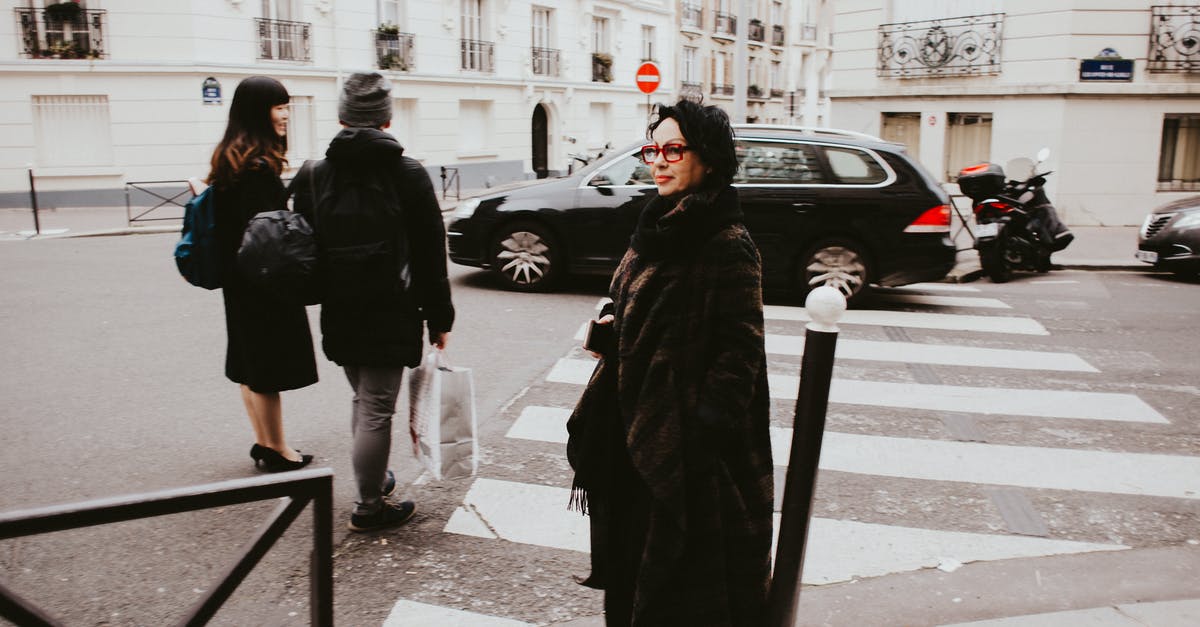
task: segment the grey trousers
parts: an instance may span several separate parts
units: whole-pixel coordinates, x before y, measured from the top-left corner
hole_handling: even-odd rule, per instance
[[[390,368],[359,366],[345,366],[344,371],[354,392],[352,404],[352,464],[359,496],[354,513],[364,515],[377,513],[383,505],[382,494],[391,447],[392,420],[403,375],[403,368]]]

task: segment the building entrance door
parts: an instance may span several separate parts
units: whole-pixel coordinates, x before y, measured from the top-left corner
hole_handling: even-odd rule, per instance
[[[532,168],[539,179],[548,177],[548,126],[546,110],[540,102],[535,108],[533,112],[531,125],[532,133]]]

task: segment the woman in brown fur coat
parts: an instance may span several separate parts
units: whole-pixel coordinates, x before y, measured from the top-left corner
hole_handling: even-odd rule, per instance
[[[609,287],[612,305],[599,320],[612,326],[615,341],[606,349],[569,422],[568,456],[575,473],[572,503],[591,517],[592,573],[583,584],[605,590],[606,624],[642,626],[755,626],[765,624],[772,535],[773,479],[759,253],[744,227],[736,190],[730,185],[737,166],[731,127],[724,111],[685,100],[671,106],[660,105],[641,156],[651,168],[659,193],[644,208],[630,246]]]

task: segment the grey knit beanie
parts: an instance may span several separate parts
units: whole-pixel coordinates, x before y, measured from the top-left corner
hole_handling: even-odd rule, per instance
[[[339,101],[338,109],[339,121],[350,127],[380,128],[392,118],[392,104],[390,96],[391,84],[387,79],[377,72],[354,73],[345,79]]]

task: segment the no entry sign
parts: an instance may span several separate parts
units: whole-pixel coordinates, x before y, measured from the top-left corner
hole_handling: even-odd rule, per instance
[[[652,62],[645,62],[638,67],[635,75],[637,87],[644,93],[648,95],[656,91],[661,82],[661,74],[657,65]]]

